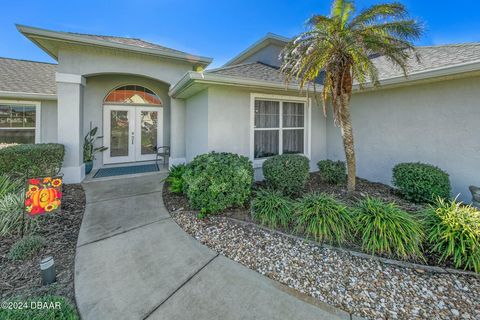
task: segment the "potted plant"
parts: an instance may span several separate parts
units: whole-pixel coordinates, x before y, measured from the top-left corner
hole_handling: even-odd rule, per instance
[[[97,139],[103,138],[103,136],[95,137],[96,133],[97,133],[98,127],[91,128],[90,124],[90,129],[84,139],[83,154],[83,158],[85,165],[85,174],[90,173],[93,167],[93,162],[95,158],[95,154],[102,152],[109,148],[103,146],[99,147],[95,147],[94,144]]]

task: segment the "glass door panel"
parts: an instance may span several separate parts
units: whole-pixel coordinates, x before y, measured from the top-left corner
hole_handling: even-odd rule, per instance
[[[163,146],[163,132],[162,128],[163,120],[163,108],[159,107],[136,107],[136,148],[135,157],[136,161],[142,161],[155,160],[157,148]]]
[[[110,106],[104,106],[104,145],[109,148],[103,153],[105,164],[135,161],[135,111],[134,107],[120,106],[108,105]]]
[[[109,147],[111,157],[128,156],[129,148],[129,126],[128,111],[111,110],[110,115],[111,126],[110,139],[110,149]]]

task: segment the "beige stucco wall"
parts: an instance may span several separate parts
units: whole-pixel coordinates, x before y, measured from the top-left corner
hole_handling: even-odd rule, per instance
[[[454,196],[460,193],[462,200],[470,200],[469,185],[480,185],[480,77],[423,84],[400,88],[355,94],[352,98],[351,108],[356,148],[358,176],[385,183],[391,183],[391,169],[397,162],[426,162],[438,166],[450,174]],[[332,159],[344,159],[340,130],[334,126],[331,117],[327,120],[328,157]]]
[[[170,119],[169,115],[170,107],[170,98],[168,95],[168,84],[148,78],[137,76],[121,74],[108,74],[104,75],[92,76],[87,78],[84,94],[84,104],[83,115],[84,117],[83,126],[84,135],[88,133],[91,123],[93,127],[99,127],[99,135],[104,135],[108,133],[103,132],[103,102],[107,94],[113,89],[119,86],[133,84],[147,87],[158,95],[162,101],[163,105],[163,129],[164,145],[169,145],[170,135]],[[103,165],[103,157],[99,154],[94,163],[95,168]]]

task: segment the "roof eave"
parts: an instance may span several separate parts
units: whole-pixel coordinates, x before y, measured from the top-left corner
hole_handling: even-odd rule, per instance
[[[174,98],[188,98],[189,96],[182,95],[186,90],[196,84],[219,85],[223,85],[248,88],[256,88],[280,90],[293,91],[301,91],[300,85],[295,85],[269,81],[251,79],[251,78],[236,77],[189,71],[173,86],[169,92],[169,95]],[[308,92],[314,92],[312,87]],[[306,89],[302,90],[306,92]]]
[[[39,93],[19,92],[5,91],[0,91],[0,97],[2,98],[23,99],[44,100],[57,100],[57,95],[55,94]]]
[[[51,52],[47,49],[39,44],[39,42],[35,39],[43,39],[69,42],[95,46],[107,47],[157,56],[177,60],[185,61],[203,66],[209,65],[213,60],[212,58],[201,56],[171,52],[149,48],[145,48],[124,44],[107,41],[92,39],[86,39],[80,36],[63,32],[59,32],[21,25],[16,25],[18,31],[22,33],[22,34],[40,47],[56,60],[58,59],[56,52]]]
[[[283,43],[285,44],[292,40],[291,39],[278,35],[271,33],[269,33],[243,51],[225,63],[222,67],[226,67],[237,64],[238,62],[242,60],[272,43]]]

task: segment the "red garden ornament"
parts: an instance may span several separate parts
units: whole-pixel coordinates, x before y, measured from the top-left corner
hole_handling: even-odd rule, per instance
[[[62,192],[62,176],[55,176],[52,177],[28,178],[27,181],[25,197],[25,212],[30,216],[35,216],[57,211],[61,208]]]

